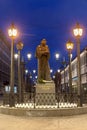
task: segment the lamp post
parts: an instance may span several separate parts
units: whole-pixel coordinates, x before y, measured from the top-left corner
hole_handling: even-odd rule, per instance
[[[65,59],[65,57],[63,57],[62,66],[63,64],[64,70],[64,82],[65,94],[66,92],[66,86],[65,73],[65,68],[67,63]]]
[[[17,35],[17,30],[14,25],[15,24],[11,24],[10,28],[8,30],[8,34],[12,41],[11,46],[11,65],[10,78],[10,88],[11,86],[10,95],[10,103],[9,101],[10,107],[11,107],[15,105],[14,94],[14,42],[15,38]]]
[[[71,63],[71,52],[74,46],[74,45],[70,40],[66,43],[66,47],[69,53],[69,85],[70,93],[72,93],[72,76]]]
[[[18,98],[20,104],[21,100],[22,102],[22,90],[21,86],[22,88],[21,79],[21,54],[20,53],[23,48],[23,43],[22,42],[18,42],[17,47],[16,45],[18,52],[18,96],[19,100]]]
[[[59,52],[58,54],[57,52],[55,55],[56,60],[58,61],[60,56]]]
[[[74,35],[76,38],[77,52],[77,70],[78,82],[77,80],[78,86],[78,106],[80,106],[81,108],[82,104],[82,99],[81,86],[81,71],[80,58],[80,37],[81,37],[83,33],[83,30],[80,26],[78,22],[73,30]]]
[[[32,56],[33,55],[29,52],[27,55],[28,60],[30,61]],[[33,72],[34,73],[36,73],[34,69]]]

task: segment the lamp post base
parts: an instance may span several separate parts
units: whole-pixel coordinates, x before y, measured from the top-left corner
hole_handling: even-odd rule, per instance
[[[78,95],[78,107],[82,107],[82,96],[80,95]]]
[[[15,99],[14,94],[11,93],[9,96],[9,105],[10,107],[14,107],[15,105]]]

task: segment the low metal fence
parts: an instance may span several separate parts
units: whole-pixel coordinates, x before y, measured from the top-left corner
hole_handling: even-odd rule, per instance
[[[79,107],[77,106],[78,102],[78,98],[79,98],[77,94],[78,93],[69,94],[71,93],[55,93],[57,94],[53,93],[23,93],[22,99],[20,103],[19,100],[18,94],[14,94],[15,106],[17,108],[25,108],[34,109],[41,108],[43,109],[48,108],[46,109],[50,108],[54,108],[52,109],[57,108],[55,109],[62,108],[66,108],[75,107]],[[10,94],[8,93],[3,94],[5,95],[0,95],[0,106],[9,106],[10,102]],[[82,95],[82,101],[83,105],[85,104],[86,106],[87,102],[87,94],[83,94],[85,95]]]
[[[14,94],[15,106],[17,108],[24,108],[35,109],[39,108],[46,109],[44,108],[48,109],[50,108],[52,109],[56,108],[56,109],[60,108],[64,108],[77,107],[78,97],[76,93],[72,94],[58,93],[54,94],[56,93],[23,93],[22,101],[20,103],[18,99],[18,94]],[[5,94],[1,97],[0,98],[0,105],[9,106],[10,102],[10,94],[8,93],[6,94]],[[86,94],[85,96],[87,96]]]

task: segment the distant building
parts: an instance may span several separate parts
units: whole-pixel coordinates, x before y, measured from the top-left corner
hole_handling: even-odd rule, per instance
[[[10,47],[11,49],[10,45],[2,31],[0,29],[0,88],[3,88],[4,84],[9,84],[10,78]]]
[[[81,52],[80,56],[81,62],[81,79],[82,89],[84,93],[87,93],[87,47]],[[75,59],[71,62],[72,70],[72,83],[73,91],[76,92],[77,90],[77,79],[78,81],[77,72],[77,57],[75,57]],[[65,87],[63,86],[68,87],[69,87],[69,65],[67,65],[67,67],[65,69],[65,86],[64,83],[64,70],[61,71],[61,79],[62,77],[61,82],[62,85],[60,86]]]

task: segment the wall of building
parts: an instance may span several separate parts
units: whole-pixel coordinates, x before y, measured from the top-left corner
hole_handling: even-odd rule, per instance
[[[87,88],[87,47],[81,52],[80,56],[81,64],[81,80],[83,91],[85,90],[86,92]],[[78,81],[77,72],[77,57],[71,62],[72,70],[72,85],[74,90],[78,89],[77,88],[77,79]],[[65,84],[68,84],[69,87],[69,64],[65,69]],[[64,84],[64,70],[61,71],[62,78],[62,82],[61,83],[63,87]]]
[[[0,91],[2,87],[3,89],[4,84],[8,82],[9,84],[10,78],[10,45],[2,31],[0,29]]]

